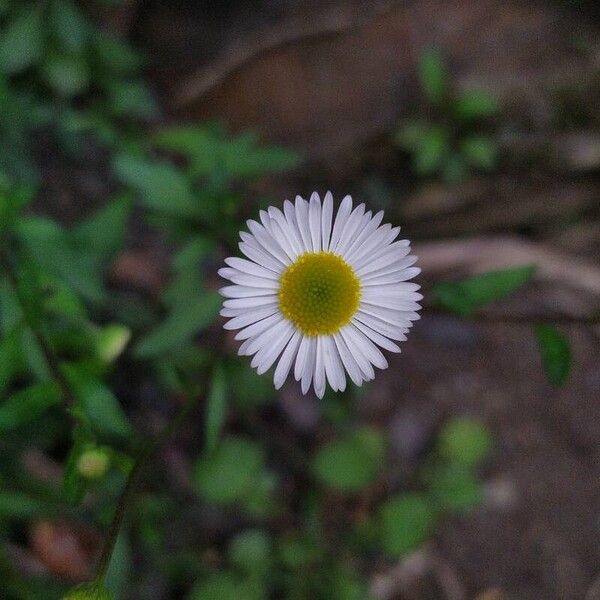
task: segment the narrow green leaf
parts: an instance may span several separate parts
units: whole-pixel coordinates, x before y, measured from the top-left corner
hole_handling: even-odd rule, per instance
[[[53,513],[55,509],[52,505],[37,499],[33,498],[22,492],[4,490],[6,491],[0,491],[0,518],[23,519],[30,519]]]
[[[560,386],[566,382],[570,371],[572,362],[570,345],[566,337],[561,334],[554,326],[546,324],[542,324],[535,327],[535,332],[542,359],[542,362],[548,378],[553,385]]]
[[[535,270],[535,266],[529,266],[517,267],[488,272],[457,282],[447,282],[439,283],[434,286],[434,293],[442,306],[451,311],[463,315],[469,315],[479,308],[487,304],[503,298],[521,287],[531,279]]]
[[[34,3],[27,7],[17,17],[10,21],[2,33],[0,40],[0,69],[10,74],[18,73],[37,63],[42,56],[45,36],[42,5]]]
[[[19,427],[38,418],[48,409],[61,403],[61,395],[57,385],[52,382],[43,382],[31,386],[13,394],[0,405],[0,432],[6,432]]]
[[[218,444],[222,429],[225,421],[227,409],[227,389],[224,370],[222,364],[217,364],[213,372],[210,390],[207,401],[206,414],[205,445],[206,452],[211,452],[215,450]]]
[[[440,126],[431,126],[424,132],[416,149],[414,157],[414,167],[416,172],[421,175],[429,175],[439,170],[443,165],[450,151],[450,138],[448,130]]]
[[[426,50],[422,55],[418,67],[419,78],[424,91],[429,101],[435,105],[439,105],[443,103],[447,95],[447,86],[446,75],[441,54],[438,49],[433,48]]]

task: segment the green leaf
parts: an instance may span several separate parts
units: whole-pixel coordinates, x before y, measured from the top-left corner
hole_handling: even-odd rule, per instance
[[[79,246],[87,248],[97,256],[99,263],[111,260],[124,246],[128,223],[132,207],[129,196],[121,195],[111,201],[85,220],[80,223],[72,230],[71,235]]]
[[[441,54],[438,49],[432,48],[425,51],[421,57],[418,67],[418,72],[421,85],[429,101],[435,105],[441,105],[447,97],[447,86],[446,75]]]
[[[139,341],[135,348],[135,353],[138,358],[151,358],[170,351],[187,343],[198,333],[210,325],[217,315],[221,304],[221,298],[217,293],[205,291],[202,295],[192,300],[191,304],[174,311],[159,325]]]
[[[93,46],[96,60],[99,64],[99,67],[107,73],[110,77],[131,75],[139,70],[143,63],[141,56],[128,44],[113,35],[97,30],[93,42]]]
[[[73,444],[66,460],[65,465],[63,479],[63,486],[67,500],[73,504],[78,504],[83,497],[87,485],[86,481],[81,475],[77,467],[78,461],[85,447],[93,442],[93,440],[86,428],[78,426],[73,430]]]
[[[434,292],[440,304],[446,309],[464,316],[471,314],[480,307],[503,298],[521,287],[531,279],[535,270],[535,266],[529,266],[517,267],[483,273],[458,282],[447,282],[439,283],[434,286]]]
[[[87,417],[94,429],[103,434],[123,438],[130,438],[133,434],[133,430],[118,400],[106,385],[94,378],[94,374],[88,373],[84,365],[69,364],[65,368],[65,373],[69,380],[81,405],[83,412]]]
[[[228,437],[223,439],[221,443],[214,452],[198,460],[195,470],[195,483],[201,495],[209,501],[226,504],[242,500],[252,489],[263,468],[264,462],[264,453],[261,447],[251,440],[238,437]]]
[[[233,575],[227,572],[212,574],[203,581],[197,584],[187,598],[187,600],[250,600],[240,595],[239,584]]]
[[[272,543],[270,536],[267,532],[259,529],[250,529],[239,534],[230,542],[228,550],[229,561],[239,569],[248,573],[261,573],[268,570]]]
[[[314,459],[313,468],[315,475],[326,485],[342,492],[358,492],[373,481],[381,468],[384,451],[384,443],[380,433],[373,429],[365,428],[352,434],[333,440],[320,449]]]
[[[482,462],[488,455],[492,445],[492,440],[488,428],[478,421],[467,418],[455,418],[446,423],[439,434],[438,445],[440,455],[446,460],[463,464],[470,466],[474,466]]]
[[[42,10],[43,6],[33,3],[12,20],[3,31],[0,40],[0,69],[9,74],[19,73],[38,62],[42,56],[45,39],[43,14]]]
[[[13,394],[0,405],[0,432],[6,432],[19,427],[38,418],[50,408],[61,403],[61,395],[57,385],[52,382],[43,382],[31,386]]]
[[[119,599],[127,596],[127,590],[134,570],[133,565],[133,555],[129,536],[123,532],[118,536],[111,558],[108,568],[105,581],[106,588],[114,595],[114,598]]]
[[[39,217],[28,217],[20,222],[17,230],[20,238],[32,257],[39,266],[47,272],[54,275],[69,286],[86,299],[96,302],[103,301],[105,292],[101,274],[98,269],[96,257],[84,247],[74,244],[68,233],[60,227],[53,221]]]
[[[440,126],[431,126],[423,135],[417,148],[414,157],[414,167],[416,172],[421,175],[429,175],[434,173],[441,168],[450,151],[450,143],[449,132],[444,128]]]
[[[138,192],[144,204],[149,208],[168,215],[186,218],[195,218],[199,212],[189,182],[181,170],[166,162],[151,161],[132,154],[120,154],[114,159],[113,166],[117,176],[124,184],[129,186]]]
[[[469,465],[454,463],[437,466],[428,474],[429,490],[433,499],[440,509],[460,514],[464,514],[482,502],[483,494],[481,485],[475,477]]]
[[[380,534],[380,540],[383,550],[390,556],[396,558],[408,553],[424,543],[432,533],[435,523],[435,514],[427,498],[415,493],[408,493],[393,497],[383,504],[379,512]]]
[[[442,177],[445,182],[452,184],[460,183],[464,181],[467,175],[467,167],[462,157],[458,154],[455,153],[450,155],[446,158],[445,162],[441,168]]]
[[[499,105],[497,99],[489,93],[482,90],[467,91],[459,95],[454,104],[453,109],[457,118],[465,122],[470,122],[491,117],[497,113],[499,109]]]
[[[570,346],[567,338],[560,333],[554,326],[546,324],[541,324],[535,327],[535,332],[545,371],[550,382],[556,386],[562,386],[566,381],[570,372],[572,359]]]
[[[298,156],[293,152],[282,147],[261,146],[255,134],[247,132],[237,136],[227,137],[222,130],[206,125],[202,126],[186,126],[170,128],[157,134],[154,139],[160,147],[183,154],[190,159],[191,171],[195,177],[213,176],[216,172],[221,172],[230,177],[239,178],[248,178],[255,177],[271,172],[277,172],[289,169],[298,163]]]
[[[78,585],[61,598],[61,600],[115,600],[115,598],[102,584],[94,583],[86,583]]]
[[[59,95],[68,98],[84,93],[88,88],[90,84],[91,75],[89,67],[85,60],[82,56],[53,54],[47,57],[42,66],[42,73],[49,86]]]
[[[428,132],[430,128],[430,124],[426,121],[422,120],[412,120],[401,125],[395,135],[395,141],[401,148],[412,151],[417,149],[420,145],[423,138]]]
[[[157,116],[158,112],[158,105],[151,91],[145,83],[136,81],[119,81],[112,84],[109,89],[109,98],[112,109],[115,115],[119,117],[129,117],[147,120],[151,119]]]
[[[485,136],[471,136],[464,139],[461,143],[461,152],[466,161],[471,165],[476,168],[488,171],[493,170],[497,164],[498,147],[494,140]]]
[[[21,349],[22,326],[16,325],[12,330],[0,338],[0,394],[2,394],[18,375],[20,375],[24,369],[24,364]]]
[[[52,0],[50,16],[50,23],[53,32],[65,51],[76,53],[81,52],[84,48],[89,38],[90,31],[90,27],[85,17],[75,2],[71,0]]]
[[[210,390],[207,400],[206,415],[205,448],[207,452],[211,452],[215,450],[217,446],[225,420],[227,411],[227,390],[224,370],[222,364],[217,364],[213,372]]]
[[[6,518],[15,519],[28,519],[37,518],[55,511],[50,504],[31,497],[26,494],[21,492],[4,490],[0,492],[0,519]]]

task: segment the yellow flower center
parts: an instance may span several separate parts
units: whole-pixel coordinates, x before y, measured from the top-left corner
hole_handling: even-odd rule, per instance
[[[278,296],[280,309],[283,315],[307,336],[329,335],[335,333],[349,322],[357,310],[360,302],[361,290],[360,282],[353,270],[341,257],[329,252],[309,252],[300,256],[281,275]]]

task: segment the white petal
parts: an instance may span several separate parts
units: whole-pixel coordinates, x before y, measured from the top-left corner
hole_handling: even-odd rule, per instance
[[[269,295],[271,296],[259,296],[226,300],[222,303],[225,308],[232,308],[236,309],[243,308],[253,308],[269,304],[278,301],[277,296]]]
[[[332,336],[323,336],[323,345],[325,365],[325,371],[330,385],[334,391],[344,391],[346,387],[346,379],[344,369],[334,340]]]
[[[246,274],[240,272],[236,269],[230,268],[222,268],[217,272],[220,276],[231,281],[236,284],[243,286],[262,288],[266,288],[272,290],[276,290],[280,287],[278,281],[273,280]]]
[[[284,231],[278,221],[271,219],[271,232],[273,236],[290,260],[292,262],[296,259],[298,254],[291,243],[289,234]]]
[[[308,209],[308,204],[304,199],[297,195],[295,203],[295,214],[298,228],[300,232],[304,248],[309,252],[313,252],[312,239],[310,232]]]
[[[293,243],[297,249],[299,255],[305,253],[307,250],[302,240],[302,238],[297,221],[295,208],[293,204],[287,199],[284,204],[284,214],[291,232],[294,238]]]
[[[303,394],[307,393],[310,387],[315,371],[315,363],[317,342],[315,337],[305,337],[308,343],[307,353],[301,377],[301,389]]]
[[[398,261],[378,270],[370,272],[363,276],[363,281],[367,281],[374,278],[383,276],[398,272],[403,270],[413,265],[417,261],[417,257],[413,255],[409,255],[402,258],[398,260]]]
[[[296,328],[290,322],[285,321],[286,328],[273,341],[273,343],[260,349],[251,361],[251,366],[257,369],[257,373],[260,375],[264,374],[275,362],[292,336]]]
[[[259,334],[263,331],[274,326],[284,319],[280,313],[275,313],[269,317],[254,323],[242,329],[236,334],[234,339],[241,340],[249,339]]]
[[[332,194],[328,191],[325,196],[322,209],[322,220],[321,224],[322,228],[322,248],[324,251],[328,251],[332,224],[333,202]]]
[[[314,377],[314,387],[315,393],[320,400],[323,396],[326,388],[324,352],[323,344],[324,336],[318,336],[317,340],[315,364]]]
[[[350,262],[360,250],[364,244],[368,241],[373,233],[379,226],[384,215],[384,211],[379,211],[374,217],[373,216],[364,228],[344,253],[345,259]]]
[[[394,273],[382,276],[372,278],[363,282],[363,287],[372,286],[379,286],[394,283],[394,284],[404,282],[413,278],[418,275],[422,270],[418,267],[411,267]]]
[[[363,214],[355,229],[351,232],[343,233],[342,238],[338,244],[337,253],[341,256],[345,258],[350,247],[353,246],[357,239],[367,226],[372,219],[372,215],[371,211],[363,213]]]
[[[337,244],[340,238],[341,233],[352,210],[352,197],[347,194],[342,201],[338,210],[334,223],[329,245],[329,251],[331,251]]]
[[[403,326],[395,325],[391,324],[376,317],[359,310],[353,318],[353,322],[357,320],[363,323],[371,329],[380,333],[390,339],[398,341],[405,341],[407,328]]]
[[[302,333],[298,330],[296,330],[284,351],[277,365],[274,375],[274,385],[276,389],[280,389],[286,380],[299,347],[302,337]]]
[[[355,268],[357,275],[362,276],[388,266],[404,258],[410,251],[410,247],[407,241],[402,240],[394,243],[378,251],[374,251],[370,257],[365,257],[361,263],[357,264]]]
[[[250,308],[238,308],[226,307],[222,307],[219,314],[224,317],[230,317],[228,318],[237,317],[245,314],[250,311],[264,309],[278,309],[279,305],[278,301],[272,301],[270,303],[256,307]]]
[[[310,338],[304,336],[301,340],[296,358],[294,370],[294,377],[296,381],[300,381],[301,378],[304,371],[306,360],[307,360],[310,342]]]
[[[280,210],[270,206],[269,213],[272,218],[279,226],[279,231],[286,241],[292,253],[294,258],[303,253],[303,250],[297,234],[297,231],[293,224],[289,223],[284,214]],[[273,229],[277,231],[277,227]]]
[[[385,247],[384,241],[391,235],[392,229],[391,224],[387,223],[382,226],[373,233],[362,243],[361,247],[350,255],[346,256],[346,260],[355,268],[359,265],[362,265],[365,257],[370,257],[375,249]]]
[[[402,311],[396,310],[370,305],[364,305],[360,304],[359,311],[375,316],[393,325],[396,325],[401,327],[410,326],[410,322],[413,320],[418,320],[419,316],[416,312]]]
[[[243,254],[247,256],[251,260],[256,263],[260,264],[278,274],[281,274],[284,269],[284,264],[275,257],[267,252],[257,244],[255,246],[245,242],[240,242],[238,246]]]
[[[364,215],[365,209],[364,203],[357,206],[353,211],[347,220],[343,228],[339,238],[335,246],[331,248],[331,251],[341,255],[341,248],[348,240],[352,239]]]
[[[272,290],[265,288],[256,288],[238,285],[229,285],[231,286],[226,286],[219,289],[219,293],[223,296],[229,298],[244,298],[248,297],[272,295],[273,294]]]
[[[267,329],[250,339],[247,349],[247,354],[255,354],[262,348],[267,348],[277,343],[286,333],[289,330],[290,322],[286,320],[282,320],[275,325]]]
[[[360,340],[357,336],[358,331],[351,323],[339,331],[350,352],[361,371],[364,380],[368,381],[374,379],[375,375],[374,369],[366,357],[361,348]]]
[[[240,329],[265,318],[279,311],[278,305],[274,307],[261,308],[249,311],[248,311],[241,315],[233,318],[224,324],[224,329],[231,330]]]
[[[358,340],[357,340],[364,355],[373,365],[381,369],[385,369],[389,366],[386,358],[370,339],[365,336],[361,331],[352,325],[350,326],[354,328],[354,333]]]
[[[251,261],[237,257],[230,257],[225,259],[225,263],[231,267],[234,268],[243,273],[253,275],[267,279],[271,279],[278,280],[278,275],[272,271]]]
[[[247,225],[254,237],[263,249],[277,258],[284,264],[287,265],[291,263],[290,259],[270,233],[260,224],[252,220],[248,220]]]
[[[363,376],[358,364],[349,349],[341,334],[339,332],[333,335],[334,341],[343,365],[351,379],[355,385],[360,386],[363,380]]]
[[[309,210],[309,225],[311,236],[313,251],[317,252],[321,252],[321,204],[319,196],[315,191],[310,197]]]
[[[398,353],[401,351],[400,347],[389,339],[385,337],[376,331],[365,325],[358,320],[353,318],[352,322],[358,329],[376,344],[381,347],[389,351]]]

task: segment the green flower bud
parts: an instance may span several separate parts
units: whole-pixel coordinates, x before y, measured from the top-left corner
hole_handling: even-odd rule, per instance
[[[106,363],[111,363],[122,353],[129,342],[131,337],[131,331],[125,326],[118,324],[109,324],[100,331],[96,340],[96,350],[99,357]]]
[[[77,470],[81,476],[87,479],[98,479],[104,476],[110,465],[110,458],[106,452],[106,451],[100,448],[91,448],[81,453],[77,460]]]
[[[114,597],[103,585],[95,583],[86,583],[78,586],[69,591],[61,600],[114,600]]]

